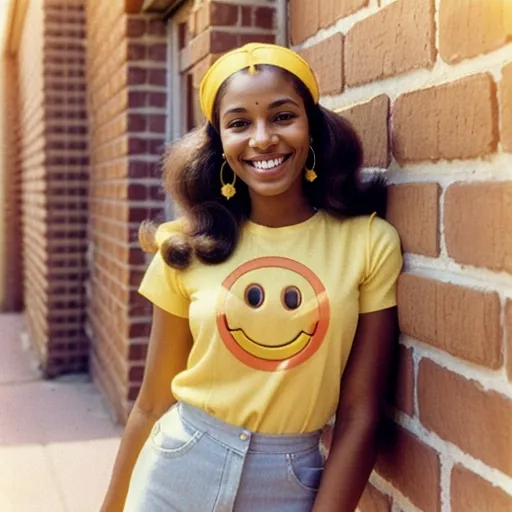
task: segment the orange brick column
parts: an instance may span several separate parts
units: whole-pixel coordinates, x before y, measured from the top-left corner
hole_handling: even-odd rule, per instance
[[[512,509],[512,53],[509,1],[417,0],[354,0],[343,2],[312,0],[289,0],[291,45],[307,58],[319,77],[323,103],[351,121],[363,139],[365,173],[383,172],[391,182],[387,218],[399,229],[405,254],[405,265],[398,292],[401,335],[385,440],[369,484],[358,509],[362,512],[394,510],[436,512],[492,510],[502,512]]]
[[[3,187],[3,203],[1,207],[1,212],[3,235],[3,247],[0,247],[0,258],[2,262],[0,285],[4,287],[0,292],[0,311],[8,312],[21,311],[23,307],[22,240],[21,203],[21,181],[19,117],[20,113],[19,96],[18,70],[17,59],[15,55],[4,56],[2,63],[3,81],[2,85],[3,89],[2,94],[3,115],[1,121],[3,125],[1,130],[3,148],[1,165],[4,171],[0,187]]]
[[[142,378],[149,331],[151,310],[150,304],[136,292],[146,266],[146,258],[137,241],[137,233],[141,220],[163,220],[163,195],[161,187],[160,159],[165,141],[167,86],[166,58],[167,54],[166,26],[164,21],[144,15],[126,13],[123,0],[105,2],[87,2],[87,74],[91,144],[89,251],[90,278],[88,284],[88,315],[87,330],[91,343],[91,371],[96,382],[105,393],[119,420],[124,421],[138,392]]]

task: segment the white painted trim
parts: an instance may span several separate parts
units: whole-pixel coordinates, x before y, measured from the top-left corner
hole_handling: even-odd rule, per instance
[[[276,24],[275,28],[276,32],[276,44],[284,46],[288,46],[288,4],[287,0],[277,0],[276,9]]]
[[[168,46],[167,59],[167,117],[165,138],[167,143],[171,143],[182,135],[182,129],[181,125],[182,115],[182,93],[180,85],[180,60],[178,38],[178,29],[174,19],[170,18],[167,24]],[[170,197],[166,194],[164,209],[166,220],[171,220],[174,216],[173,207]]]

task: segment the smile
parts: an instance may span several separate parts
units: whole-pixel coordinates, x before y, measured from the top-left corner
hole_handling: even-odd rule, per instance
[[[272,158],[267,160],[246,160],[247,163],[253,167],[260,170],[271,170],[276,168],[283,164],[291,155],[287,155],[276,158]]]
[[[267,360],[277,361],[287,359],[299,353],[307,346],[311,339],[312,335],[302,332],[291,341],[279,346],[269,346],[260,344],[252,340],[244,333],[242,329],[238,329],[230,331],[232,336],[243,350],[257,357]]]

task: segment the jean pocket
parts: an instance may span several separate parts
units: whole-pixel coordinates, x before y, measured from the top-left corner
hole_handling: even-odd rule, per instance
[[[318,448],[302,453],[293,453],[287,455],[287,459],[288,473],[293,481],[304,490],[311,493],[315,493],[318,491],[323,471],[323,458]]]
[[[158,452],[167,457],[178,457],[188,452],[200,439],[203,433],[182,419],[179,412],[179,407],[173,407],[158,420],[155,424],[150,435],[151,444]]]

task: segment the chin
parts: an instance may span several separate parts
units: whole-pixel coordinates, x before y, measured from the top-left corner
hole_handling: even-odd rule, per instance
[[[269,184],[261,185],[259,184],[254,186],[249,185],[249,188],[252,193],[262,197],[274,197],[284,195],[290,190],[292,184],[281,185],[277,185],[277,184],[273,186]]]

